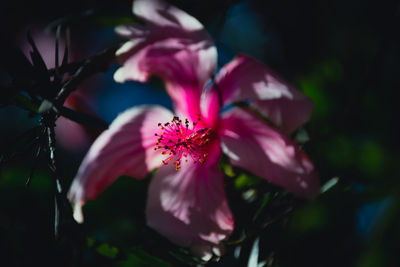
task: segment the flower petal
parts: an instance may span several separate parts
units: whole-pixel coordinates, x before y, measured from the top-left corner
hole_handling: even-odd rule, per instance
[[[319,191],[319,181],[316,172],[312,163],[293,141],[289,140],[286,136],[269,126],[254,115],[247,111],[239,109],[234,109],[226,113],[222,121],[221,132],[221,144],[223,152],[230,157],[232,164],[244,168],[257,175],[297,195],[305,197],[313,197],[317,195]]]
[[[217,91],[210,88],[212,90],[204,90],[201,96],[201,104],[200,102],[201,109],[202,119],[209,128],[214,128],[216,127],[219,120],[220,112],[221,107],[219,102],[220,102],[219,98],[218,93]]]
[[[74,213],[77,221],[82,221],[82,217],[80,208],[87,199],[93,199],[121,175],[129,175],[139,178],[143,178],[153,169],[161,165],[162,156],[153,149],[157,140],[154,134],[158,128],[158,122],[168,121],[173,117],[172,113],[166,109],[160,106],[140,106],[128,110],[121,114],[114,120],[109,129],[103,132],[96,140],[85,157],[71,186],[68,197],[76,209]]]
[[[284,98],[269,100],[265,100],[255,101],[250,105],[254,107],[277,126],[278,126],[281,131],[287,134],[291,133],[310,119],[312,113],[313,105],[313,101],[305,96],[304,98],[295,100]]]
[[[240,55],[222,68],[216,79],[216,83],[222,92],[223,103],[227,104],[239,101],[250,100],[251,105],[255,106],[260,112],[285,132],[289,133],[296,129],[310,118],[313,105],[312,101],[308,97],[286,82],[266,66],[262,63],[245,55]]]
[[[177,112],[187,115],[193,120],[200,111],[200,97],[203,87],[214,71],[216,66],[217,53],[211,38],[205,30],[202,24],[193,17],[181,10],[161,1],[155,0],[135,0],[133,6],[133,13],[144,21],[144,25],[133,24],[120,26],[116,28],[117,33],[130,40],[117,51],[118,59],[123,66],[116,71],[113,78],[120,83],[129,80],[144,82],[148,80],[151,74],[157,75],[165,80],[167,90],[173,101]]]
[[[217,142],[211,159],[209,158],[203,164],[189,162],[181,165],[183,166],[178,172],[172,164],[161,167],[153,178],[150,185],[146,212],[148,225],[156,230],[178,245],[190,247],[200,256],[204,256],[210,252],[214,246],[218,248],[219,243],[230,235],[233,229],[234,225],[232,214],[228,206],[223,184],[222,174],[218,167],[216,158],[219,158],[220,150]]]

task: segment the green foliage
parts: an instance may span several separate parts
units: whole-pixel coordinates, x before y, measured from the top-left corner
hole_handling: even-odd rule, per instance
[[[112,259],[116,258],[119,252],[118,248],[105,243],[101,244],[102,245],[97,246],[96,250],[99,254],[108,258]]]
[[[166,267],[170,267],[174,266],[158,258],[154,257],[147,253],[142,250],[133,250],[126,255],[126,260],[125,260],[118,262],[116,266],[120,267],[141,266],[154,266]]]

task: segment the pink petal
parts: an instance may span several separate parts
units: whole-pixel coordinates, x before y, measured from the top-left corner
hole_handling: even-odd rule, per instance
[[[215,70],[217,54],[211,38],[205,30],[202,24],[194,18],[183,11],[161,1],[155,0],[135,0],[133,6],[133,13],[144,21],[144,25],[133,24],[120,26],[116,28],[117,33],[130,40],[121,47],[117,52],[118,59],[123,66],[114,74],[114,79],[119,82],[130,80],[146,82],[152,74],[157,75],[165,80],[167,90],[173,101],[177,112],[188,115],[191,119],[196,118],[200,110],[200,96],[204,85]]]
[[[234,225],[232,214],[228,206],[224,189],[222,172],[218,169],[217,160],[220,154],[220,150],[217,143],[214,151],[209,159],[203,163],[197,163],[195,164],[190,161],[183,165],[180,170],[176,171],[174,165],[170,164],[160,168],[153,178],[150,185],[146,212],[148,225],[165,236],[173,242],[182,246],[191,247],[197,255],[203,257],[207,256],[214,247],[218,249],[221,241],[227,238],[232,232]]]
[[[312,113],[313,105],[313,101],[305,96],[304,98],[295,100],[284,98],[268,100],[261,100],[255,101],[250,104],[270,120],[277,126],[279,127],[281,131],[287,134],[291,133],[310,119]]]
[[[292,86],[286,82],[266,66],[262,63],[246,55],[240,55],[221,69],[216,79],[216,83],[222,92],[223,103],[227,104],[240,101],[249,100],[252,105],[259,109],[260,112],[285,132],[288,133],[296,129],[310,118],[313,104],[309,98]]]
[[[233,165],[241,167],[265,179],[274,184],[281,186],[288,191],[300,196],[307,197],[313,197],[317,195],[319,191],[319,181],[316,172],[312,163],[296,144],[285,136],[262,121],[250,112],[240,109],[233,109],[224,115],[221,128],[221,145],[223,150],[230,158]]]
[[[129,175],[138,178],[143,178],[153,169],[161,165],[162,155],[157,151],[153,151],[157,138],[153,135],[158,129],[157,123],[162,122],[169,121],[173,116],[171,112],[164,108],[159,106],[140,106],[128,110],[118,116],[110,126],[108,130],[104,131],[96,140],[91,147],[84,159],[73,182],[69,192],[69,199],[74,205],[74,215],[77,221],[82,221],[83,219],[80,208],[87,199],[93,199],[121,175]]]
[[[201,108],[202,120],[204,121],[208,128],[212,128],[214,129],[217,125],[219,120],[220,112],[221,107],[219,102],[220,102],[218,94],[219,93],[215,90],[204,90],[202,95],[201,98],[201,102],[200,104]]]

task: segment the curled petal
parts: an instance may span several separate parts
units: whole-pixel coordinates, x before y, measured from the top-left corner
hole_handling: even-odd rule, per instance
[[[262,63],[248,56],[240,55],[222,68],[216,79],[216,85],[221,89],[223,103],[227,104],[240,101],[250,100],[250,104],[256,107],[265,116],[287,134],[296,129],[310,118],[313,105],[312,101],[308,97],[286,82],[266,66]]]
[[[251,113],[247,111],[239,109],[234,109],[226,113],[222,122],[221,133],[221,144],[223,152],[230,157],[232,164],[243,168],[299,196],[311,198],[317,195],[319,191],[319,181],[316,172],[312,163],[293,141],[289,140],[287,137],[265,123]]]
[[[135,0],[133,4],[132,12],[137,16],[143,19],[143,20],[151,22],[160,27],[168,27],[175,28],[190,32],[190,31],[203,30],[203,25],[196,19],[183,11],[160,0]],[[167,32],[168,35],[173,32]]]
[[[144,25],[135,24],[120,26],[116,28],[117,33],[130,40],[117,51],[118,60],[123,66],[116,71],[113,78],[120,83],[129,80],[144,82],[148,80],[151,75],[157,75],[165,80],[167,90],[173,101],[177,112],[188,115],[192,119],[196,117],[200,110],[200,96],[204,85],[215,70],[217,54],[212,40],[200,22],[183,11],[159,0],[135,0],[133,6],[133,13],[144,21]]]
[[[178,245],[189,247],[198,255],[202,257],[207,256],[214,247],[219,248],[220,242],[228,237],[232,232],[234,225],[232,214],[228,206],[223,184],[222,174],[218,168],[217,161],[211,160],[201,164],[197,163],[196,165],[192,162],[182,165],[182,169],[177,172],[172,164],[161,167],[153,178],[150,185],[148,197],[146,213],[148,225],[156,230]],[[220,151],[217,144],[213,153],[220,155]],[[215,159],[215,154],[210,156]]]
[[[162,158],[159,152],[153,150],[157,140],[154,134],[157,129],[157,123],[170,120],[173,115],[169,110],[159,106],[140,106],[128,110],[119,115],[113,122],[108,130],[104,131],[96,140],[85,157],[71,186],[68,197],[74,206],[74,216],[76,220],[81,222],[83,218],[81,212],[80,208],[87,199],[93,199],[121,175],[129,175],[138,178],[143,178],[153,169],[161,165]]]

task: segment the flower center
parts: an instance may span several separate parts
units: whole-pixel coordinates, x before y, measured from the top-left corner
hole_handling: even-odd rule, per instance
[[[205,146],[210,142],[211,128],[197,128],[199,122],[192,122],[192,126],[190,129],[190,123],[186,117],[184,123],[175,115],[172,120],[163,124],[162,123],[158,123],[159,128],[161,129],[161,133],[154,133],[158,138],[154,150],[161,150],[161,155],[169,155],[166,159],[162,160],[163,165],[167,165],[170,161],[176,157],[176,161],[172,162],[178,171],[181,167],[182,161],[183,159],[186,163],[190,157],[194,163],[198,162],[203,163],[208,155],[206,151]],[[198,121],[201,120],[199,115]]]

